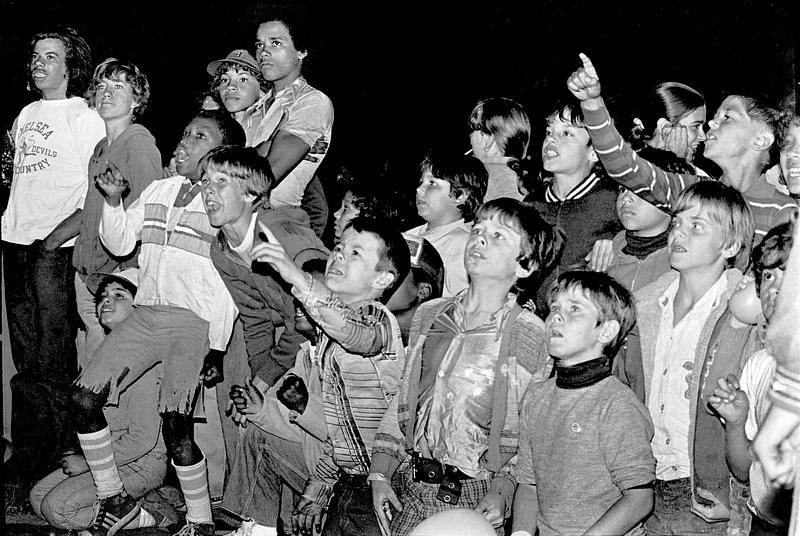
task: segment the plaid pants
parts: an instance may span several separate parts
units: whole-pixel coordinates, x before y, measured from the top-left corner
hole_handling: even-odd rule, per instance
[[[439,485],[413,481],[411,477],[411,469],[409,468],[401,473],[402,485],[399,498],[403,506],[403,511],[395,514],[391,524],[391,536],[408,536],[417,525],[434,514],[447,509],[464,508],[474,509],[490,488],[490,480],[473,479],[462,481],[462,489],[458,504],[448,504],[437,499]],[[496,533],[500,536],[505,534],[504,527],[496,528]]]

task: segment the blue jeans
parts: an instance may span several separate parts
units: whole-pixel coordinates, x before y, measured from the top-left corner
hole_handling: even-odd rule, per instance
[[[74,430],[70,419],[69,387],[76,375],[74,268],[72,266],[72,247],[58,248],[49,252],[42,247],[42,241],[36,241],[28,246],[3,242],[3,264],[5,283],[5,293],[12,357],[17,373],[11,380],[12,398],[12,415],[11,432],[15,457],[15,471],[35,477],[39,477],[58,467],[61,454]]]
[[[657,480],[655,484],[655,504],[653,513],[645,520],[644,525],[645,532],[649,536],[683,536],[706,535],[725,536],[727,531],[727,522],[708,523],[691,511],[691,501],[692,491],[689,477],[667,481]]]

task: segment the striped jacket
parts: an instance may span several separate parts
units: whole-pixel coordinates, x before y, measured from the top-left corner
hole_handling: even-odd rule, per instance
[[[177,176],[152,182],[126,210],[122,205],[113,208],[104,203],[99,233],[102,241],[112,254],[121,256],[133,250],[140,239],[141,245],[138,261],[140,269],[138,290],[135,299],[136,305],[167,305],[188,309],[209,323],[209,342],[212,349],[225,350],[237,312],[234,302],[210,258],[210,247],[216,231],[210,224],[201,197],[197,196],[184,208],[172,232],[167,232],[167,222],[175,209],[173,206],[185,177]]]
[[[667,203],[674,208],[678,196],[686,187],[701,180],[714,180],[708,177],[667,172],[641,157],[622,139],[604,105],[598,110],[583,110],[586,126],[597,154],[610,177],[631,190],[644,200],[655,205]],[[776,190],[762,174],[742,195],[752,210],[755,222],[755,244],[759,243],[769,229],[782,222],[788,220],[796,209],[796,204],[792,198]]]

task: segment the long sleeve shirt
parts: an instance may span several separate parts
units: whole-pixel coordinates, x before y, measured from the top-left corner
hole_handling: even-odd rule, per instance
[[[668,172],[642,158],[625,142],[612,121],[607,109],[603,105],[597,110],[583,109],[585,123],[596,152],[606,170],[609,177],[631,190],[644,200],[655,205],[667,203],[674,208],[678,195],[690,185],[701,180],[711,180],[709,177]],[[752,210],[756,227],[755,243],[759,242],[769,230],[777,224],[788,220],[797,209],[793,199],[777,190],[766,181],[766,177],[762,173],[742,195]]]
[[[225,351],[237,312],[233,301],[210,257],[210,248],[215,230],[210,224],[201,198],[197,195],[186,207],[178,208],[173,206],[185,178],[178,176],[152,182],[127,210],[121,205],[112,207],[104,203],[99,233],[103,243],[113,255],[123,255],[133,250],[140,239],[141,245],[138,261],[140,270],[138,291],[134,301],[136,305],[167,305],[188,309],[209,323],[209,342],[212,349]],[[168,227],[168,222],[178,216],[173,229]]]

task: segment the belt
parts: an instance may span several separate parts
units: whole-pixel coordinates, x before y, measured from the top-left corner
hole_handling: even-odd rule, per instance
[[[441,484],[446,476],[450,480],[459,481],[469,480],[473,479],[454,466],[442,463],[436,460],[421,457],[417,453],[413,453],[412,458],[412,480],[431,484]]]
[[[340,470],[338,477],[338,485],[349,488],[371,488],[370,484],[367,480],[367,475],[359,474],[350,474]]]

